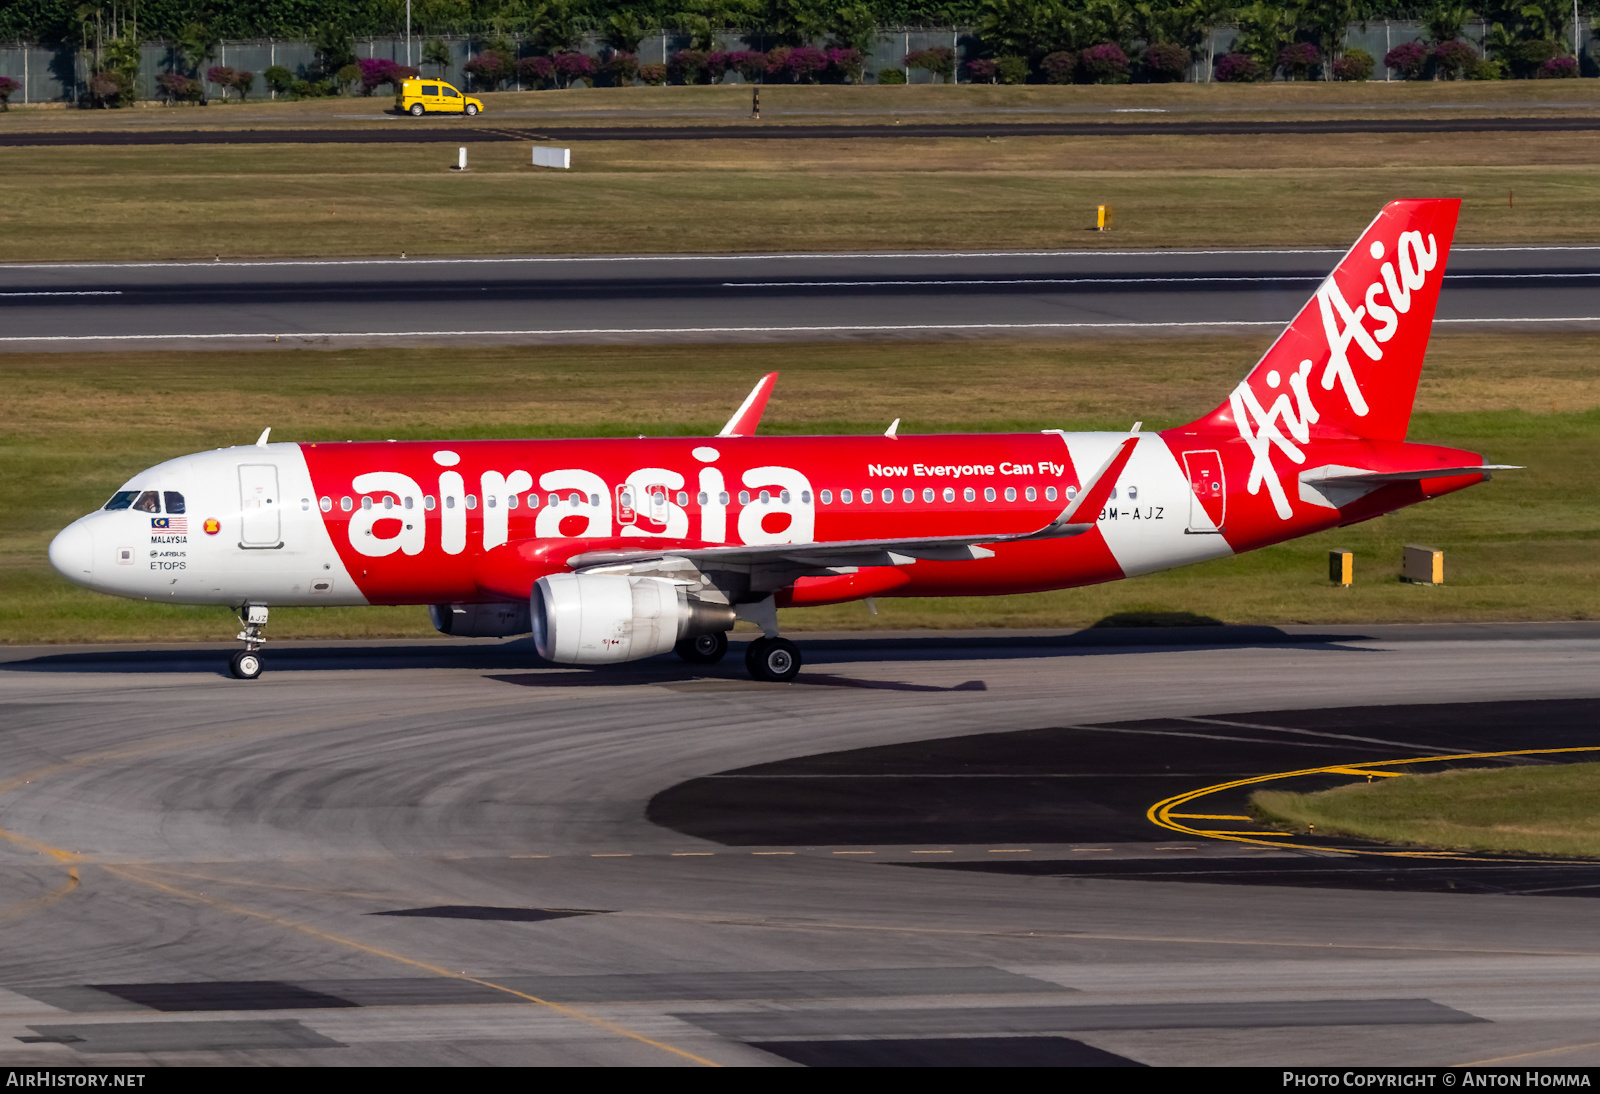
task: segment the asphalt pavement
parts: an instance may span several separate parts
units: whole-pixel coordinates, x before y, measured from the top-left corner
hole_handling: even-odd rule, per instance
[[[664,658],[606,669],[545,666],[522,641],[278,643],[257,682],[227,678],[224,646],[0,648],[0,1063],[12,1065],[299,1064],[968,1064],[1593,1066],[1599,966],[1591,864],[1382,859],[1383,849],[1264,829],[1239,813],[1230,782],[1320,768],[1281,785],[1305,788],[1400,761],[1448,767],[1461,752],[1513,752],[1490,762],[1555,763],[1541,748],[1595,749],[1600,627],[1573,624],[1203,629],[1162,633],[798,636],[808,665],[792,685],[751,682],[734,656],[709,669]],[[1151,808],[1189,793],[1193,804],[1155,823]]]
[[[983,334],[1043,335],[1269,329],[1285,325],[1343,253],[1333,249],[1131,251],[1071,250],[1049,252],[401,258],[162,263],[14,264],[0,267],[0,349],[303,346],[307,345],[808,340]],[[1438,315],[1443,328],[1590,329],[1600,324],[1600,247],[1459,247],[1452,252]]]

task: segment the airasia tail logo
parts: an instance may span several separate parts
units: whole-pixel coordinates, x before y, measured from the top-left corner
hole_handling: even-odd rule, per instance
[[[1379,279],[1372,281],[1358,305],[1352,308],[1332,276],[1326,278],[1315,294],[1329,353],[1317,384],[1326,392],[1339,385],[1354,415],[1364,418],[1370,410],[1351,362],[1352,347],[1373,364],[1382,360],[1382,345],[1392,339],[1399,327],[1399,316],[1409,313],[1413,292],[1422,288],[1438,260],[1437,244],[1431,233],[1424,243],[1421,231],[1401,232],[1396,250],[1397,263],[1383,260]],[[1251,384],[1257,373],[1240,382],[1230,396],[1233,418],[1254,459],[1246,489],[1255,496],[1265,484],[1279,518],[1287,521],[1293,514],[1281,477],[1272,464],[1272,453],[1275,448],[1296,465],[1306,462],[1303,446],[1310,441],[1310,426],[1321,419],[1309,380],[1316,366],[1307,358],[1286,380],[1277,369],[1268,370],[1263,378],[1267,391],[1260,395]],[[1368,252],[1375,261],[1385,258],[1385,244],[1374,239]],[[1367,319],[1378,324],[1374,330],[1367,327]]]

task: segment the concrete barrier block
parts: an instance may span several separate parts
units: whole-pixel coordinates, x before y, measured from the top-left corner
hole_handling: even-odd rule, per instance
[[[571,149],[536,145],[532,148],[532,165],[562,169],[570,169]]]

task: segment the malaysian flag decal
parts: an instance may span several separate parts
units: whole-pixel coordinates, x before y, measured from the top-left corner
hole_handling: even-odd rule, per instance
[[[187,520],[185,516],[174,516],[170,517],[151,517],[151,533],[161,533],[173,535],[187,535]]]

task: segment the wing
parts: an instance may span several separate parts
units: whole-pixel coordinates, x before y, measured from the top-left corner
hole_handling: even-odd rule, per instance
[[[1096,515],[1102,509],[1140,439],[1137,433],[1124,440],[1084,489],[1053,520],[1037,530],[1024,533],[977,533],[936,537],[906,538],[652,550],[614,549],[585,552],[569,558],[568,563],[573,569],[614,568],[658,561],[667,556],[686,560],[701,568],[736,567],[770,563],[822,568],[907,565],[919,560],[958,561],[982,559],[993,555],[986,545],[1013,542],[1073,537],[1093,529]]]

